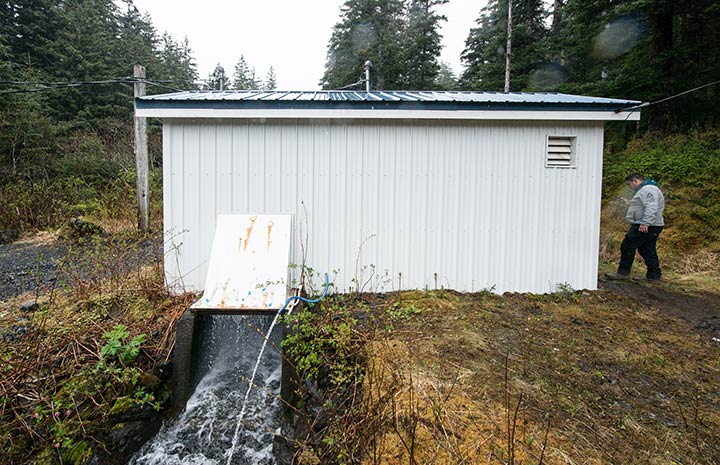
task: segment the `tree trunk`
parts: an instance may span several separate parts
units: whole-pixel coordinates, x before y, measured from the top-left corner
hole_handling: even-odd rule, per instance
[[[508,0],[508,7],[507,30],[506,59],[505,82],[504,92],[509,92],[510,88],[510,74],[511,56],[512,34],[512,0]]]
[[[664,95],[670,95],[675,91],[672,80],[673,72],[673,51],[674,2],[670,0],[659,0],[654,7],[649,16],[653,36],[652,43],[652,49],[658,71],[658,88]],[[648,129],[652,133],[658,133],[665,132],[669,127],[672,120],[672,105],[659,105],[653,109],[653,113]]]
[[[562,0],[554,0],[552,18],[551,31],[554,36],[559,33],[561,27],[562,17],[562,10],[564,6],[565,2]]]

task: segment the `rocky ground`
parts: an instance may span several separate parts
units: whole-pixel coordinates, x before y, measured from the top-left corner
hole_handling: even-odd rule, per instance
[[[162,255],[160,238],[150,238],[137,242],[135,240],[97,237],[76,241],[61,240],[48,232],[8,244],[0,244],[0,302],[28,292],[28,297],[44,294],[54,287],[70,285],[81,279],[88,279],[98,272],[97,266],[99,262],[128,270],[142,263],[149,265],[156,263]]]

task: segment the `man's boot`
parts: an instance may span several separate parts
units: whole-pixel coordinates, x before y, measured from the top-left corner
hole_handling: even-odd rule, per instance
[[[618,272],[608,272],[604,274],[607,279],[612,280],[626,280],[630,279],[630,275]]]

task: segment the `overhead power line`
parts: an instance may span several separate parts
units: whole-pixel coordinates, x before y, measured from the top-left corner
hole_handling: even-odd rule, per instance
[[[29,85],[28,84],[36,85],[55,86],[73,86],[91,84],[104,84],[130,81],[134,81],[135,79],[131,77],[120,77],[118,78],[112,78],[100,80],[76,81],[0,81],[0,84]]]
[[[120,83],[121,84],[133,84],[137,82],[143,82],[150,85],[178,92],[181,92],[188,89],[179,89],[175,87],[169,86],[159,82],[138,79],[131,77],[118,78],[101,80],[81,81],[52,82],[36,81],[0,81],[0,84],[7,84],[15,86],[28,85],[37,86],[39,87],[33,87],[17,89],[0,90],[0,95],[7,94],[25,93],[64,89],[92,85],[103,85]],[[188,83],[191,81],[174,81]]]
[[[712,82],[697,87],[674,95],[652,102],[648,102],[633,106],[621,108],[615,111],[615,113],[643,108],[658,104],[702,89],[720,83],[720,80]]]

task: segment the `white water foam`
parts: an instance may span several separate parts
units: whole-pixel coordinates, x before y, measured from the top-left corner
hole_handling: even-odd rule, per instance
[[[268,331],[269,317],[231,316],[213,316],[209,323],[209,329],[205,337],[204,353],[196,356],[210,368],[199,383],[187,403],[185,411],[174,421],[163,426],[159,433],[131,459],[130,465],[219,465],[223,464],[240,465],[275,465],[272,449],[274,431],[279,428],[280,403],[281,359],[277,350],[269,350],[255,366],[257,374],[252,391],[244,403],[251,371]],[[280,339],[274,336],[272,342]]]

